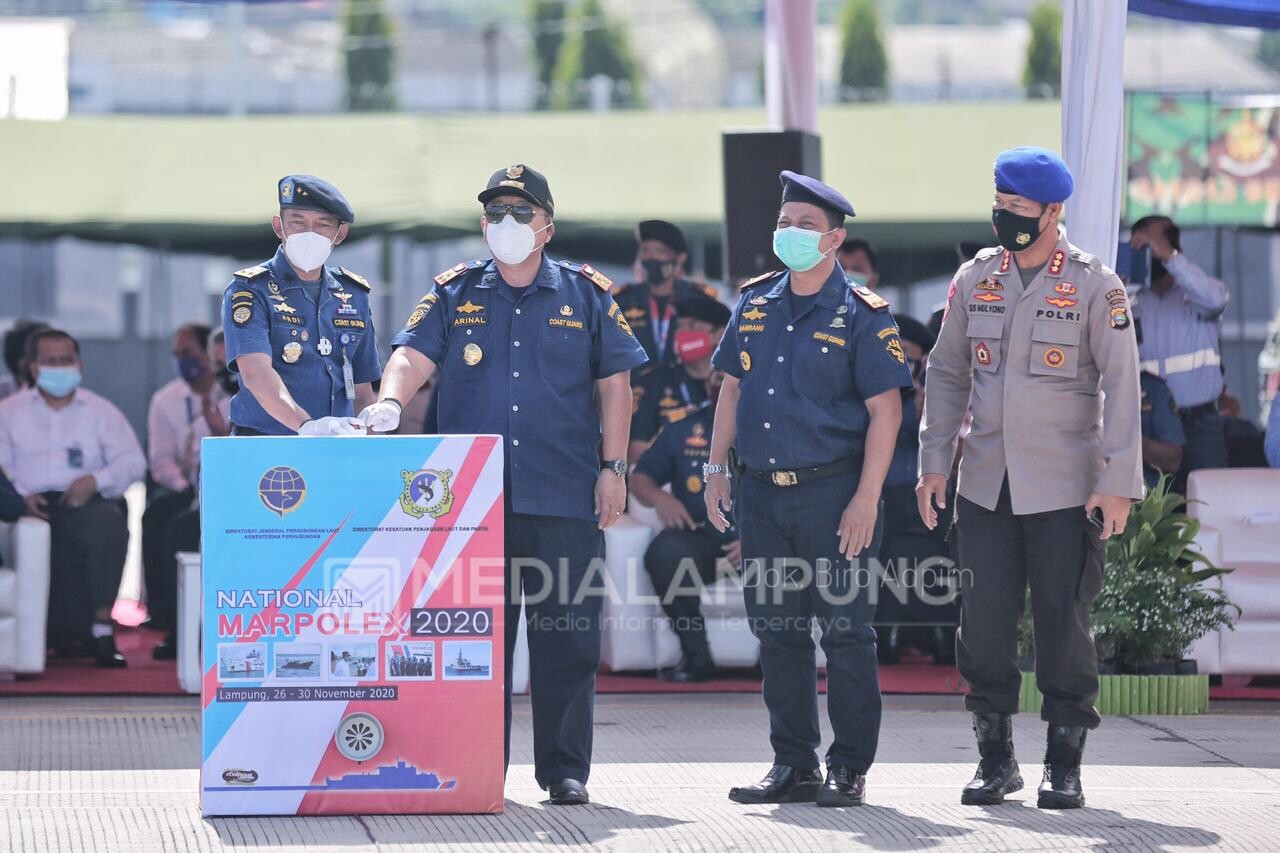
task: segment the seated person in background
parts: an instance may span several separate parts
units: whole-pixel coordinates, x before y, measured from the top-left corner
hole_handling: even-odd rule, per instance
[[[945,598],[947,590],[939,585],[923,590],[908,582],[921,579],[915,575],[916,566],[947,554],[944,523],[932,532],[923,525],[918,512],[914,513],[919,447],[918,433],[925,393],[924,380],[926,359],[937,338],[926,325],[910,317],[897,315],[900,344],[913,379],[913,387],[902,391],[902,423],[883,491],[883,536],[878,558],[886,570],[886,583],[879,591],[875,621],[878,657],[881,663],[897,663],[904,648],[911,646],[933,655],[936,663],[954,662],[954,628],[957,618],[955,604],[934,604],[920,593]]]
[[[1228,467],[1234,468],[1247,467],[1267,467],[1263,433],[1256,424],[1244,418],[1240,401],[1225,388],[1218,400],[1219,412],[1222,418],[1228,458]]]
[[[121,667],[127,663],[116,647],[111,613],[122,576],[129,535],[122,496],[127,487],[143,478],[147,467],[139,442],[121,411],[103,397],[81,388],[81,365],[78,341],[63,331],[44,328],[27,339],[27,355],[36,385],[0,402],[0,469],[9,472],[31,515],[49,520],[52,530],[49,637],[58,650],[70,653],[89,635],[98,666]]]
[[[148,603],[156,602],[169,617],[166,638],[152,650],[153,659],[168,660],[176,658],[177,586],[177,552],[200,550],[200,517],[199,502],[200,442],[205,437],[222,437],[230,434],[230,400],[238,388],[236,375],[226,367],[226,349],[223,331],[217,328],[209,337],[208,358],[215,381],[207,393],[200,397],[200,416],[190,424],[183,440],[179,460],[182,471],[194,494],[184,507],[172,517],[166,528],[162,551],[164,562],[156,578],[154,588],[148,580]]]
[[[674,354],[679,363],[674,366],[658,365],[633,385],[633,414],[630,437],[629,461],[635,463],[662,426],[665,414],[701,404],[708,399],[707,387],[711,371],[711,357],[731,316],[731,309],[710,296],[692,296],[675,302],[676,327],[674,334]]]
[[[25,350],[26,340],[33,332],[43,328],[48,328],[46,324],[34,320],[18,319],[4,336],[3,343],[3,359],[9,375],[5,377],[0,377],[0,399],[3,399],[25,388],[31,387],[33,381],[26,363]]]
[[[1148,489],[1155,487],[1161,474],[1175,475],[1180,468],[1186,439],[1174,400],[1165,382],[1154,374],[1143,371],[1140,376],[1141,401],[1140,405],[1142,444],[1143,474],[1145,484]]]
[[[216,377],[207,353],[211,329],[207,325],[190,323],[178,328],[172,339],[172,354],[175,377],[155,392],[150,401],[147,425],[147,451],[149,470],[146,508],[142,517],[142,558],[149,620],[147,626],[157,630],[171,631],[174,619],[172,577],[169,571],[173,556],[165,554],[165,540],[170,520],[190,506],[194,492],[183,463],[184,443],[192,425],[203,420],[203,405],[216,386]]]
[[[709,462],[715,399],[723,375],[717,371],[710,378],[710,396],[700,404],[666,414],[666,423],[634,469],[630,484],[631,495],[642,504],[656,509],[664,528],[651,542],[644,556],[644,565],[680,643],[682,654],[676,668],[659,673],[668,681],[683,683],[704,681],[716,675],[700,607],[700,590],[721,578],[738,572],[741,560],[740,542],[735,528],[720,534],[707,520],[703,490],[702,465]],[[670,494],[661,488],[670,483]]]

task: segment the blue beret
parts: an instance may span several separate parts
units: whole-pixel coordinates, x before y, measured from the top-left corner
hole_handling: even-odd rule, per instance
[[[1072,194],[1074,187],[1073,177],[1066,163],[1055,152],[1039,147],[1024,146],[1009,149],[1000,153],[995,160],[995,185],[997,190],[1004,193],[1015,194],[1045,204],[1065,201]]]
[[[783,190],[782,203],[795,201],[813,204],[838,214],[850,217],[856,216],[854,209],[845,196],[833,188],[813,178],[788,170],[779,172]]]
[[[281,209],[315,210],[332,214],[342,222],[350,224],[354,222],[355,214],[347,200],[333,184],[311,175],[287,175],[278,182],[278,198]]]

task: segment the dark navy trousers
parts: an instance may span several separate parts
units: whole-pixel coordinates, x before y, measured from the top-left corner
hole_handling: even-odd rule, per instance
[[[809,771],[819,765],[816,751],[820,743],[816,667],[811,625],[816,618],[827,660],[828,714],[835,738],[826,755],[827,766],[844,765],[865,773],[875,759],[881,715],[881,698],[878,683],[875,634],[872,625],[878,576],[867,561],[878,552],[883,526],[881,507],[872,544],[851,561],[840,555],[837,531],[842,514],[854,494],[860,471],[812,482],[783,488],[744,477],[739,484],[737,507],[744,563],[744,594],[752,632],[759,639],[764,699],[770,715],[770,738],[776,762]]]
[[[510,756],[512,665],[523,593],[530,663],[530,687],[534,735],[535,777],[542,789],[567,777],[586,783],[591,765],[595,681],[601,655],[601,639],[603,534],[592,520],[508,513],[505,517],[506,594],[505,627],[506,763]]]

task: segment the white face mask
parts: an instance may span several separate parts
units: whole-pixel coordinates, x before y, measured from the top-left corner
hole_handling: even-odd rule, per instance
[[[507,214],[499,224],[487,224],[485,234],[487,243],[495,259],[505,264],[514,265],[522,262],[536,249],[536,235],[549,228],[550,224],[536,231],[530,225],[517,223],[511,214]]]
[[[334,243],[324,235],[311,231],[289,234],[284,241],[284,248],[287,259],[297,268],[308,273],[320,268],[330,255]]]

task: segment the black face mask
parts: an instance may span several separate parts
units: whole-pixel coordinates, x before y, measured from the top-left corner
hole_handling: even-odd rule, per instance
[[[234,374],[226,367],[222,367],[216,374],[218,383],[227,394],[232,395],[238,392],[239,388],[238,382]]]
[[[1005,209],[995,209],[992,214],[992,221],[1000,245],[1006,249],[1015,253],[1023,251],[1030,247],[1041,235],[1040,216],[1022,216]]]
[[[675,265],[674,261],[644,260],[640,262],[645,274],[645,281],[652,285],[662,284],[674,275]]]
[[[1167,273],[1167,268],[1161,260],[1152,256],[1150,264],[1150,283],[1153,284],[1160,281]]]

